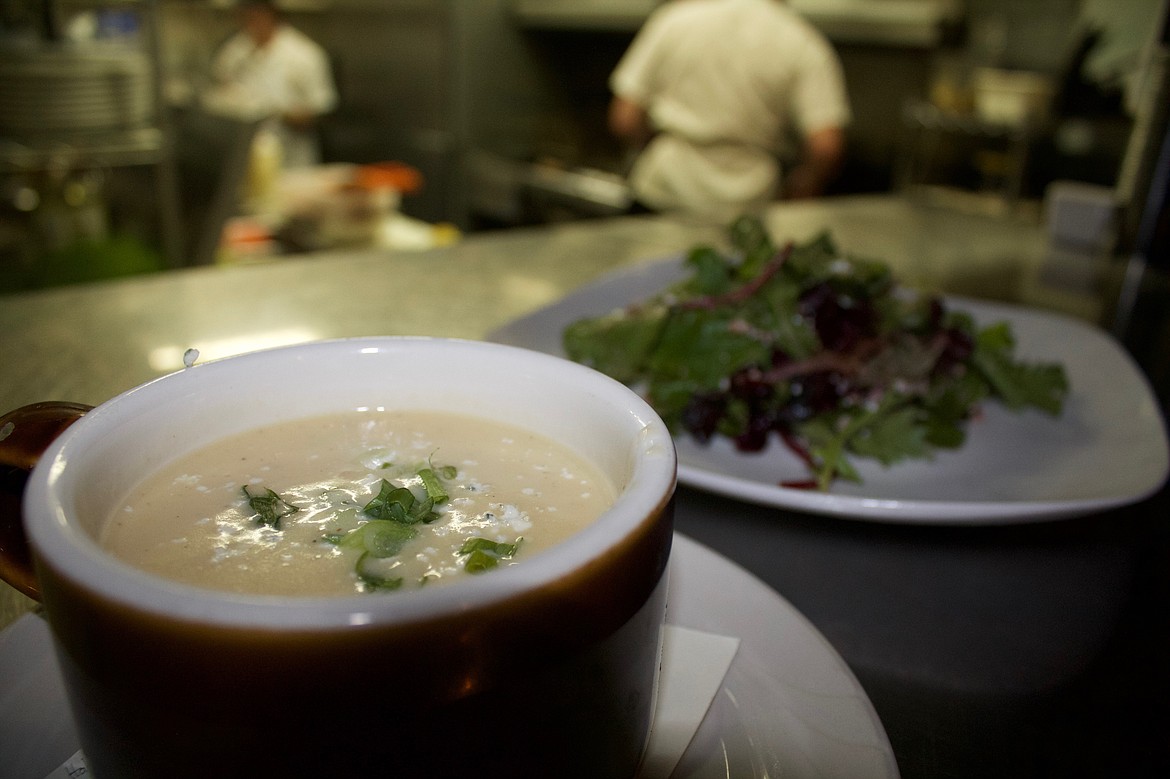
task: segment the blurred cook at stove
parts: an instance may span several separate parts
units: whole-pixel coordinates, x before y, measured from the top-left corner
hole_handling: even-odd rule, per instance
[[[328,55],[321,46],[285,22],[271,0],[243,0],[239,5],[240,31],[227,40],[215,57],[211,72],[217,86],[204,98],[208,109],[245,118],[270,117],[269,125],[280,141],[283,167],[299,167],[319,163],[319,150],[314,128],[318,118],[336,107],[337,96]]]
[[[831,46],[818,31],[779,0],[673,0],[652,12],[611,76],[610,130],[620,139],[639,149],[629,177],[636,200],[652,210],[687,212],[723,222],[779,197],[808,197],[821,194],[841,169],[845,155],[845,129],[851,117],[841,65]],[[779,160],[796,138],[796,165],[782,172]]]

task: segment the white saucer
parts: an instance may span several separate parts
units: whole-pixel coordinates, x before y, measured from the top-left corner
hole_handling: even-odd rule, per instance
[[[808,621],[785,600],[745,570],[689,538],[676,534],[671,563],[669,623],[741,639],[739,648],[717,696],[672,776],[676,779],[785,777],[799,779],[894,779],[899,774],[886,734],[866,695],[842,659]],[[52,650],[48,626],[39,615],[29,613],[0,633],[0,744],[4,745],[0,779],[42,779],[73,755],[78,746]]]
[[[672,554],[668,621],[672,624],[740,638],[740,646],[720,691],[673,775],[674,779],[741,778],[876,779],[900,776],[883,726],[856,678],[825,638],[785,599],[738,565],[683,535],[676,534]]]

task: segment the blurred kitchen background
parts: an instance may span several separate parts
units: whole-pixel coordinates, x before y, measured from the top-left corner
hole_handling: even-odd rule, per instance
[[[252,125],[207,114],[199,106],[214,51],[237,27],[230,0],[0,0],[0,293],[102,277],[201,264],[278,258],[297,251],[370,244],[407,248],[442,244],[468,233],[623,213],[629,202],[622,175],[628,160],[606,131],[607,78],[655,0],[287,0],[281,5],[291,23],[325,47],[331,57],[341,105],[320,124],[324,165],[313,175],[259,180]],[[1153,0],[789,0],[832,40],[842,59],[854,114],[848,165],[829,196],[896,191],[950,208],[1050,223],[1093,252],[1121,250],[1134,241],[1165,132],[1165,45],[1165,2]],[[390,174],[383,189],[348,186],[356,169]],[[256,204],[275,187],[285,187],[279,216]],[[288,213],[292,191],[302,206]]]

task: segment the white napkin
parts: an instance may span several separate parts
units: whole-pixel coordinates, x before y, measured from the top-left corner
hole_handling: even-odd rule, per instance
[[[45,779],[77,779],[91,775],[88,770],[83,753],[79,750],[64,763],[45,777]]]
[[[638,779],[666,779],[673,771],[703,720],[738,650],[739,639],[707,633],[679,626],[667,625],[664,633],[658,694],[647,752]]]

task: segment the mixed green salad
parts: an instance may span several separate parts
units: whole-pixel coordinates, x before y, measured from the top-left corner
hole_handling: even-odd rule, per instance
[[[842,254],[827,233],[801,245],[777,246],[759,218],[743,216],[729,227],[729,250],[698,245],[685,258],[687,277],[652,297],[609,314],[573,322],[562,335],[568,356],[639,389],[675,433],[686,433],[701,443],[725,435],[743,452],[761,451],[775,435],[808,465],[808,478],[781,483],[785,486],[825,490],[837,479],[861,481],[853,459],[869,457],[887,466],[911,458],[930,458],[936,450],[957,448],[964,442],[967,424],[990,399],[1014,411],[1031,407],[1058,416],[1069,388],[1062,365],[1017,360],[1013,335],[1006,321],[979,328],[969,314],[949,309],[939,296],[915,293],[898,285],[886,264]]]

